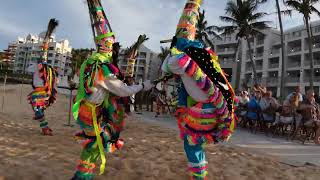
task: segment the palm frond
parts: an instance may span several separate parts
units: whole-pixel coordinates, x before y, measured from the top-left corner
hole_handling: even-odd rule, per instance
[[[288,10],[282,10],[280,13],[285,16],[289,16],[292,17],[292,11],[294,10],[290,9],[286,9]]]
[[[237,24],[237,20],[231,17],[225,16],[220,16],[220,20],[224,22],[228,22],[226,23],[230,22],[229,23]]]
[[[269,14],[262,12],[258,12],[260,13],[256,13],[249,17],[248,20],[251,21],[257,21],[255,20],[260,19],[266,16],[267,15]]]
[[[294,0],[288,0],[284,2],[286,3],[286,5],[292,8],[301,13],[303,13],[302,9],[302,5],[304,5],[298,1]]]
[[[255,22],[250,25],[252,28],[262,30],[270,28],[270,27],[267,25],[271,23],[271,21],[258,21],[260,22]]]
[[[259,30],[261,29],[253,29],[255,28],[251,29],[251,34],[250,32],[251,36],[252,36],[255,37],[253,36],[264,35],[264,33]]]
[[[311,12],[313,12],[317,14],[319,17],[320,15],[320,11],[318,10],[313,6],[310,7]]]
[[[158,58],[159,58],[163,61],[169,54],[170,53],[170,49],[167,47],[162,47],[161,45],[160,49],[161,47],[161,53],[158,54]]]
[[[217,26],[211,25],[213,26],[209,26],[205,28],[205,31],[220,31],[220,27],[218,26]]]
[[[222,33],[220,34],[223,36],[230,35],[236,32],[238,28],[237,26],[223,26],[221,27],[220,28]]]
[[[225,9],[225,13],[229,15],[234,15],[237,11],[238,8],[236,7],[240,6],[242,6],[238,4],[238,5],[233,1],[228,1],[227,5]]]
[[[320,0],[310,0],[310,2],[312,5],[316,3],[319,3],[320,1]]]

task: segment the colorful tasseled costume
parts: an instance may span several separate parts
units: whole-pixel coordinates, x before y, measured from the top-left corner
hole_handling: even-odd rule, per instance
[[[56,84],[56,76],[57,72],[49,65],[47,63],[47,56],[49,40],[52,33],[55,28],[58,24],[55,19],[51,19],[49,23],[45,38],[44,39],[42,50],[42,55],[41,60],[38,64],[34,71],[33,78],[33,90],[28,96],[28,100],[31,105],[33,110],[35,114],[34,119],[40,121],[40,126],[44,135],[52,135],[52,130],[48,127],[48,123],[45,117],[44,112],[46,108],[53,104],[56,99],[56,94],[57,92],[55,88]]]
[[[126,116],[123,104],[119,103],[123,100],[119,97],[125,97],[133,95],[142,90],[147,90],[153,87],[149,80],[141,84],[128,86],[116,77],[120,70],[113,64],[114,57],[118,56],[114,46],[115,38],[109,24],[102,7],[100,0],[87,0],[90,15],[93,27],[96,45],[97,45],[97,52],[95,53],[82,64],[80,71],[80,81],[76,100],[73,106],[73,112],[74,118],[82,131],[76,134],[76,139],[82,144],[83,148],[73,180],[89,180],[93,179],[93,171],[96,165],[97,160],[101,157],[100,175],[104,172],[106,160],[105,152],[111,153],[123,146],[123,140],[119,139],[120,132],[122,131],[124,124],[124,120]]]
[[[214,52],[208,48],[206,48],[199,42],[195,40],[195,28],[197,21],[201,0],[188,0],[178,26],[176,35],[172,42],[171,49],[171,53],[164,62],[162,66],[162,70],[167,73],[179,75],[178,81],[180,85],[178,89],[179,107],[176,112],[181,137],[184,141],[184,147],[189,163],[189,171],[192,179],[200,180],[207,179],[207,165],[204,148],[206,144],[212,143],[216,143],[227,140],[233,131],[235,126],[234,105],[234,92],[218,62],[218,58]]]

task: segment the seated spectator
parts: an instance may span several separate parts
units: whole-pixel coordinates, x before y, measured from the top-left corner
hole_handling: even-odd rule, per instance
[[[313,90],[309,90],[306,95],[306,99],[301,103],[300,104],[298,109],[300,110],[303,118],[302,121],[305,127],[311,127],[314,125],[317,130],[320,126],[320,109],[319,105],[315,102],[314,93],[314,91]]]
[[[245,116],[247,112],[247,105],[250,99],[249,97],[249,93],[246,91],[241,91],[239,99],[239,106],[240,116]]]
[[[275,120],[276,109],[277,110],[279,106],[279,105],[276,99],[272,97],[272,93],[271,91],[267,91],[264,95],[259,104],[262,112],[263,120],[266,121],[271,122]]]
[[[286,98],[286,100],[289,100],[291,96],[296,95],[298,96],[299,102],[301,102],[305,99],[304,98],[301,92],[300,86],[297,86],[295,90],[295,92],[290,93]]]
[[[261,109],[259,104],[261,97],[262,93],[261,88],[253,88],[254,97],[252,97],[248,103],[248,104],[247,108],[248,106],[247,118],[252,121],[254,121],[258,120],[259,116],[259,114],[257,113],[259,113]]]
[[[299,103],[299,96],[295,93],[293,93],[289,100],[285,100],[283,103],[281,112],[280,112],[279,116],[276,117],[276,121],[275,124],[281,123],[286,124],[291,123],[294,119],[295,118],[300,120],[302,116],[296,113]]]

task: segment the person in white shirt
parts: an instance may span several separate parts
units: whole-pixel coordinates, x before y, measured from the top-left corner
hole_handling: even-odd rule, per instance
[[[108,21],[105,16],[100,0],[88,0],[88,5],[91,18],[96,33],[95,42],[97,45],[97,52],[93,53],[82,65],[80,71],[80,81],[78,90],[76,100],[73,106],[73,114],[76,121],[80,126],[81,131],[76,134],[76,139],[81,143],[83,147],[77,169],[72,180],[91,180],[93,177],[93,171],[99,158],[101,159],[100,174],[104,173],[105,164],[106,160],[104,152],[111,153],[119,149],[123,146],[123,141],[120,137],[120,133],[123,129],[124,125],[124,120],[126,116],[123,104],[120,104],[120,97],[129,97],[143,90],[149,90],[154,86],[149,80],[137,85],[127,85],[122,81],[118,79],[119,70],[114,62],[118,62],[114,59],[119,52],[115,45],[115,38],[108,25]]]
[[[45,117],[45,109],[55,102],[57,93],[56,89],[56,84],[58,79],[56,70],[47,64],[48,54],[47,54],[49,47],[49,40],[52,33],[58,24],[58,22],[54,19],[50,19],[47,31],[43,41],[41,60],[36,64],[38,65],[34,65],[30,68],[33,73],[32,84],[33,90],[28,96],[29,103],[30,103],[35,114],[34,119],[40,122],[40,127],[42,130],[42,134],[44,135],[53,136],[52,129],[48,127],[48,122]]]

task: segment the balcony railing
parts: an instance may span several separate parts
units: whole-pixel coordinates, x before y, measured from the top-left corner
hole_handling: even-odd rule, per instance
[[[253,70],[252,67],[246,67],[246,71],[252,71]]]
[[[300,82],[300,78],[298,77],[288,77],[287,79],[286,77],[286,82]]]
[[[305,82],[309,82],[311,79],[311,77],[309,76],[305,76],[304,79]],[[319,82],[320,80],[320,76],[314,76],[314,80],[312,81]]]
[[[301,62],[288,62],[287,66],[291,68],[297,67],[301,67]]]
[[[277,78],[273,78],[275,77],[271,78],[267,78],[267,83],[270,84],[277,84],[279,79]]]
[[[295,47],[293,48],[292,48],[288,50],[288,54],[295,53],[296,52],[300,52],[301,51],[301,47]]]
[[[316,43],[311,47],[314,49],[320,48],[320,43]],[[309,50],[309,47],[308,42],[305,46],[305,50]]]
[[[276,64],[269,64],[269,68],[279,68],[279,64],[278,63]]]
[[[264,44],[264,40],[258,40],[257,43],[257,45],[261,45]]]
[[[272,49],[270,53],[270,55],[275,55],[280,54],[280,49]]]
[[[299,38],[303,35],[302,34],[301,32],[297,33],[296,31],[296,33],[288,34],[284,37],[287,39],[292,39]]]
[[[320,65],[320,59],[315,59],[314,61],[314,65]],[[310,60],[305,60],[304,63],[305,66],[310,66]]]
[[[257,77],[257,83],[262,83],[262,78],[261,77]],[[250,86],[253,82],[253,78],[250,78],[248,82],[248,83]]]
[[[219,53],[225,52],[229,52],[227,53],[234,52],[235,52],[235,48],[218,48],[217,51],[217,53],[221,52]]]
[[[320,43],[317,43],[313,45],[313,48],[320,48]]]
[[[257,65],[256,68],[256,70],[262,70],[263,68],[263,66],[261,65]]]
[[[263,53],[256,53],[256,57],[262,57],[263,55]]]

